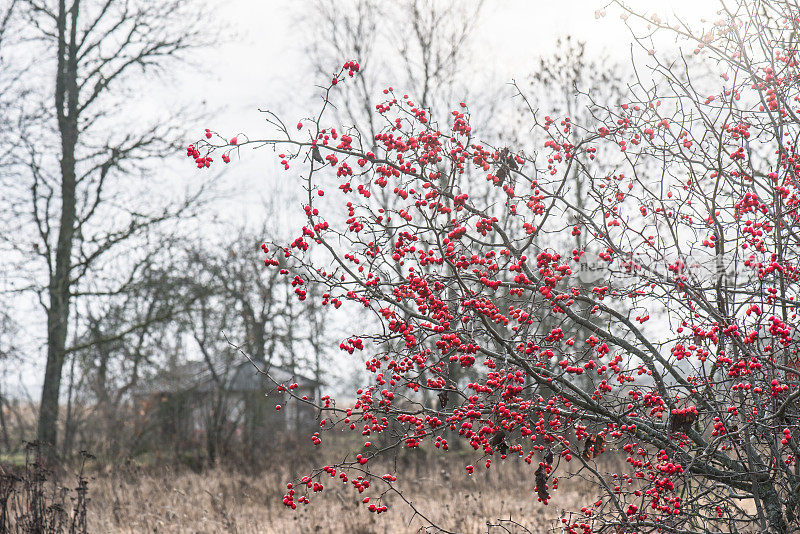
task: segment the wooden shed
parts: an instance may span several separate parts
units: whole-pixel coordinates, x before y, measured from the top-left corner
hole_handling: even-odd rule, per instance
[[[228,448],[242,448],[265,447],[280,442],[284,437],[310,431],[317,425],[318,412],[313,406],[319,399],[321,382],[275,365],[264,368],[272,380],[258,371],[250,361],[210,366],[205,361],[190,361],[153,379],[146,388],[142,388],[135,394],[138,413],[144,425],[143,431],[152,435],[156,443],[170,443],[179,451],[205,448],[209,456],[213,458]],[[275,383],[286,385],[298,384],[292,391],[293,396],[307,399],[309,403],[293,398],[286,392],[279,392]]]

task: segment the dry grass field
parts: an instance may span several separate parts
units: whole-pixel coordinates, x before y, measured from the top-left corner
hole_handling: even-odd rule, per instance
[[[198,473],[185,469],[165,468],[157,471],[126,468],[91,475],[89,513],[89,532],[150,533],[282,533],[286,532],[367,534],[417,532],[427,525],[397,497],[389,495],[383,502],[390,510],[380,515],[370,513],[360,499],[369,494],[374,499],[378,492],[371,489],[359,496],[352,488],[330,478],[324,492],[311,500],[311,504],[292,511],[282,506],[281,499],[285,491],[286,473],[280,469],[254,474],[218,468]],[[547,506],[537,502],[533,487],[533,470],[518,461],[487,470],[476,468],[474,476],[467,476],[462,469],[452,470],[449,476],[441,471],[442,465],[419,465],[412,469],[414,481],[407,477],[401,487],[405,496],[425,515],[448,530],[462,532],[548,532],[553,528],[561,509],[587,500],[579,494],[585,489],[576,478],[572,485],[566,481]],[[511,520],[526,528],[504,521],[503,528],[487,525],[487,521],[498,523],[502,520]]]
[[[309,472],[312,467],[339,460],[349,451],[356,450],[360,441],[349,436],[331,436],[326,447],[310,449],[307,442],[286,442],[263,451],[269,461],[261,460],[258,468],[250,467],[251,463],[240,458],[234,467],[219,466],[197,472],[170,455],[148,454],[126,463],[95,450],[101,457],[87,462],[88,492],[88,533],[270,533],[275,532],[372,534],[426,531],[427,523],[419,517],[397,496],[389,493],[380,501],[390,509],[379,515],[369,512],[362,499],[370,495],[372,503],[384,488],[374,486],[362,494],[334,479],[322,477],[327,489],[311,497],[311,504],[290,511],[281,502],[287,482],[296,478],[292,474]],[[537,502],[533,467],[516,458],[496,462],[488,471],[472,452],[462,456],[459,452],[428,454],[419,449],[413,456],[404,451],[396,462],[387,457],[385,465],[370,465],[374,473],[396,472],[401,475],[396,485],[419,511],[436,524],[454,532],[523,532],[544,533],[552,530],[563,508],[575,509],[594,500],[588,493],[589,488],[578,479],[564,480],[547,506]],[[0,455],[0,471],[21,470],[27,458],[24,451]],[[74,490],[76,465],[62,469],[58,487]],[[475,465],[474,475],[467,475],[464,466],[471,463]],[[503,528],[487,526],[487,522],[502,523]],[[186,453],[183,462],[197,467],[196,463],[186,462],[190,454]]]

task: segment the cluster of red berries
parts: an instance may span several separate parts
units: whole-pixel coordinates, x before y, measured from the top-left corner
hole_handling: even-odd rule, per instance
[[[199,169],[210,167],[212,162],[213,162],[213,158],[209,157],[203,157],[197,148],[193,145],[189,145],[187,148],[187,157],[193,158],[196,164]]]
[[[351,77],[360,70],[360,66],[358,62],[354,60],[346,62],[343,66],[343,69],[348,71],[348,75]]]

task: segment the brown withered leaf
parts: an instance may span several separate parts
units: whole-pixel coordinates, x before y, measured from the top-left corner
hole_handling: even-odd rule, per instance
[[[503,455],[507,454],[508,450],[508,445],[505,440],[505,433],[501,430],[494,435],[490,441],[490,445],[496,450],[497,450]]]
[[[603,450],[604,444],[604,436],[600,435],[596,436],[596,440],[593,457],[597,457]]]
[[[498,185],[502,185],[508,175],[508,168],[504,165],[498,169],[498,170],[496,175],[498,179]]]
[[[586,438],[582,455],[583,460],[590,460],[592,457],[592,447],[594,444],[595,439],[593,435]]]
[[[536,485],[535,490],[539,498],[544,501],[550,498],[550,495],[547,490],[547,478],[544,466],[540,464],[535,473],[535,477]]]
[[[514,170],[518,170],[519,168],[514,155],[510,153],[508,148],[504,149],[505,157],[505,162],[510,168]]]
[[[440,391],[437,396],[438,396],[440,408],[442,409],[446,408],[449,400],[448,392],[446,391]]]
[[[670,432],[684,432],[688,431],[697,419],[697,414],[693,412],[687,411],[685,412],[672,414],[670,422]]]
[[[582,456],[586,461],[592,458],[596,458],[600,453],[602,449],[604,442],[604,438],[601,434],[596,436],[590,436],[586,439]]]

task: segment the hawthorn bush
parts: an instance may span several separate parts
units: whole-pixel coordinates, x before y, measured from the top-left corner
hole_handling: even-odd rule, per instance
[[[800,242],[800,154],[800,70],[797,53],[800,11],[792,2],[741,2],[720,12],[718,21],[699,32],[618,6],[642,50],[636,65],[638,77],[621,105],[594,102],[580,125],[570,117],[542,117],[531,102],[529,122],[540,145],[534,154],[484,142],[471,128],[469,106],[457,104],[447,125],[432,123],[412,98],[387,88],[375,112],[386,126],[374,139],[364,139],[356,129],[327,123],[330,94],[360,71],[357,61],[347,61],[327,86],[319,114],[292,127],[268,113],[274,135],[262,139],[228,138],[211,131],[187,150],[199,168],[208,167],[218,153],[226,163],[244,146],[272,146],[289,173],[302,168],[305,224],[292,243],[265,243],[266,265],[291,278],[297,298],[304,300],[314,285],[323,305],[341,308],[340,318],[353,333],[339,347],[350,354],[363,352],[373,379],[358,390],[355,406],[339,407],[329,396],[321,397],[322,429],[348,428],[363,435],[365,449],[290,484],[283,503],[293,509],[334,481],[347,482],[372,513],[385,511],[382,496],[394,492],[420,515],[425,513],[402,496],[403,472],[373,472],[372,458],[399,448],[433,447],[444,453],[460,440],[485,467],[519,457],[530,467],[519,471],[546,505],[563,475],[594,486],[596,499],[559,519],[565,532],[732,532],[755,528],[770,532],[797,531],[800,493],[800,422],[797,301]],[[665,57],[651,49],[662,34],[679,37],[679,47]],[[627,463],[625,472],[604,472],[603,455],[622,455]],[[581,203],[568,193],[581,179]],[[375,317],[372,323],[359,319],[358,308]]]

